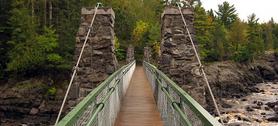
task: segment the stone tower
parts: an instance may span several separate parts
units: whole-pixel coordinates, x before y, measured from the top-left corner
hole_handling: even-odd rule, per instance
[[[161,46],[161,56],[159,62],[159,69],[163,71],[167,75],[178,84],[196,100],[205,107],[206,105],[206,100],[204,94],[205,90],[204,85],[205,84],[202,77],[199,72],[199,66],[196,57],[195,57],[193,48],[188,35],[184,26],[181,15],[177,7],[167,7],[162,15],[162,24],[161,33],[162,37]],[[194,17],[193,10],[187,8],[183,8],[182,11],[192,36],[194,39],[194,32],[193,23]]]
[[[110,8],[99,8],[90,34],[81,59],[75,80],[74,79],[72,95],[75,98],[84,97],[93,89],[104,80],[117,69],[118,63],[115,55],[114,40],[114,22],[115,16],[113,10]],[[82,8],[81,17],[81,24],[78,31],[76,39],[75,58],[74,56],[75,62],[77,60],[81,50],[84,41],[92,19],[94,14],[94,8]]]

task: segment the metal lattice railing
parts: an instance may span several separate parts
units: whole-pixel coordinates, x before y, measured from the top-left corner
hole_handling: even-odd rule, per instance
[[[71,111],[56,125],[61,126],[113,126],[116,120],[117,115],[120,109],[121,101],[121,100],[125,94],[128,87],[133,73],[135,69],[135,61],[133,61],[133,62],[129,64],[124,66],[118,70],[108,77],[108,78],[92,91]]]
[[[221,124],[211,115],[199,104],[189,95],[163,73],[154,66],[146,62],[144,62],[144,67],[147,77],[151,84],[152,90],[159,110],[163,121],[165,126],[221,126]]]

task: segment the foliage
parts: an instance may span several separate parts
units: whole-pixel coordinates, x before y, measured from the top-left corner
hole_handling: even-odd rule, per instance
[[[273,49],[277,56],[278,56],[278,25],[276,24],[274,24],[273,29]]]
[[[251,57],[247,47],[244,45],[237,47],[237,50],[234,51],[232,57],[233,60],[237,62],[244,62],[248,61],[250,57]]]
[[[114,40],[115,38],[115,48],[116,56],[118,60],[124,60],[125,58],[125,50],[122,48],[120,48],[120,44],[119,40],[115,35]]]
[[[10,40],[11,34],[10,26],[7,21],[10,17],[9,10],[10,12],[11,5],[11,1],[9,0],[2,0],[0,6],[0,13],[1,11],[0,18],[0,60],[0,80],[4,80],[6,75],[7,75],[6,70],[5,72],[6,66],[6,62],[8,62],[8,53],[7,53],[10,49],[10,47],[8,43],[6,43]]]
[[[142,43],[144,40],[144,38],[149,28],[149,24],[141,20],[137,22],[136,23],[136,24],[134,29],[132,33],[134,44],[134,45],[138,46],[142,46],[143,43]]]
[[[264,45],[267,50],[271,50],[275,47],[274,46],[276,40],[276,37],[273,32],[274,32],[275,24],[275,23],[272,18],[268,23],[265,23],[261,25],[262,31],[262,36],[264,41]]]
[[[14,74],[19,73],[28,73],[51,74],[52,71],[69,71],[72,67],[72,63],[75,45],[75,36],[80,23],[80,11],[81,7],[90,7],[95,6],[97,2],[101,2],[106,7],[112,7],[115,12],[115,29],[116,37],[115,47],[118,60],[124,60],[126,46],[132,43],[135,48],[137,57],[142,57],[143,53],[143,47],[147,46],[152,47],[158,58],[160,47],[160,15],[166,3],[176,6],[176,3],[181,0],[170,1],[166,0],[162,1],[158,0],[86,0],[79,1],[73,0],[2,0],[0,6],[1,7],[0,22],[0,78],[5,76],[5,74],[10,73]],[[208,61],[232,60],[240,62],[251,61],[266,51],[276,51],[278,54],[278,24],[271,20],[267,23],[259,24],[255,15],[250,16],[248,22],[244,22],[238,18],[235,7],[227,2],[223,2],[223,4],[219,5],[217,11],[210,10],[206,12],[199,0],[190,0],[184,3],[193,8],[195,13],[195,17],[194,25],[196,34],[195,39],[199,45],[199,51],[203,60]]]
[[[272,50],[276,51],[278,46],[278,40],[277,38],[278,34],[278,30],[277,25],[272,19],[267,23],[263,24],[259,24],[258,21],[259,19],[253,14],[249,17],[247,23],[240,20],[237,16],[235,7],[226,2],[218,6],[218,11],[216,11],[216,16],[212,10],[205,12],[201,4],[197,5],[194,9],[195,13],[195,19],[194,24],[196,32],[196,40],[199,44],[200,54],[204,60],[208,61],[212,61],[233,60],[239,62],[245,62],[253,60],[264,53],[264,51]]]
[[[251,14],[248,18],[248,30],[247,28],[248,34],[247,39],[248,43],[247,43],[249,54],[250,52],[251,60],[252,60],[256,57],[263,53],[264,49],[263,38],[262,40],[261,30],[259,26],[258,21],[260,19],[256,18],[256,16],[255,14]]]
[[[50,87],[49,89],[48,87],[47,94],[49,96],[55,96],[57,92],[57,89],[54,87]]]
[[[234,23],[231,26],[229,33],[228,39],[229,39],[231,54],[232,59],[236,61],[247,61],[248,57],[247,53],[248,53],[246,46],[247,42],[245,41],[247,41],[246,24],[242,23],[239,19],[236,19]]]
[[[125,50],[121,48],[117,49],[116,50],[116,56],[119,61],[120,59],[120,61],[125,59],[126,58],[125,54]]]
[[[58,47],[57,38],[55,31],[50,28],[46,28],[45,27],[44,32],[42,35],[38,35],[33,38],[33,40],[29,40],[23,41],[17,44],[15,44],[13,49],[10,53],[10,61],[8,64],[8,70],[10,71],[14,71],[21,72],[30,68],[33,69],[37,69],[53,64],[58,64],[62,62],[62,57],[58,54],[57,54],[53,51]]]
[[[210,16],[206,14],[206,12],[204,8],[200,5],[199,5],[194,8],[195,15],[195,19],[194,23],[196,35],[196,41],[198,42],[199,46],[200,54],[203,59],[206,59],[206,56],[207,58],[212,48],[212,37],[213,23],[211,19],[210,21]]]
[[[214,52],[213,50],[211,56],[218,60],[223,60],[227,59],[228,54],[229,50],[227,49],[229,49],[229,45],[227,35],[228,32],[224,25],[220,23],[216,23],[215,25],[215,29],[213,35],[213,41],[215,42],[214,45]]]
[[[224,4],[218,5],[218,11],[216,11],[216,13],[218,17],[219,20],[223,23],[226,28],[229,28],[233,22],[237,19],[236,9],[235,9],[234,5],[230,5],[229,3],[225,1],[225,2],[222,3]]]

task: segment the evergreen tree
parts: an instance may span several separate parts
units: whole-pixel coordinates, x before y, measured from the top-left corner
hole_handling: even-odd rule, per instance
[[[278,24],[276,23],[274,23],[273,28],[273,48],[277,56],[278,56]]]
[[[57,36],[54,29],[50,28],[44,27],[41,32],[36,32],[40,29],[38,24],[35,20],[36,16],[32,14],[32,11],[23,0],[21,1],[13,1],[13,8],[11,12],[12,15],[10,19],[10,24],[13,30],[12,33],[12,38],[10,42],[9,42],[13,49],[9,53],[9,57],[10,61],[9,61],[7,69],[12,72],[18,73],[22,73],[26,72],[35,74],[40,72],[40,70],[46,70],[50,67],[57,65],[62,62],[62,58],[59,54],[55,53],[55,49],[58,47]]]
[[[227,32],[227,30],[223,24],[218,22],[219,23],[215,23],[215,29],[213,33],[213,38],[214,46],[213,50],[211,54],[211,58],[213,59],[220,60],[224,60],[228,58],[227,55],[228,57],[229,50],[228,50],[229,48]]]
[[[272,20],[271,19],[268,23],[262,24],[262,33],[263,31],[262,35],[263,33],[264,45],[266,50],[272,50],[273,48],[274,41],[273,28],[275,27],[274,25],[274,21]]]
[[[208,60],[207,57],[211,54],[213,47],[212,36],[213,26],[212,22],[213,23],[210,17],[210,16],[207,15],[204,8],[199,4],[194,9],[195,14],[194,21],[194,26],[196,34],[196,40],[198,43],[199,47],[199,51],[202,58]]]
[[[224,4],[218,5],[218,11],[216,11],[217,16],[219,20],[223,23],[226,28],[230,28],[231,24],[237,19],[236,9],[235,9],[234,5],[230,5],[229,3],[225,1],[225,2],[222,3]]]
[[[236,61],[247,61],[249,57],[248,58],[247,52],[248,54],[246,46],[247,42],[246,25],[238,19],[231,25],[231,27],[229,33],[229,42],[231,46],[230,45],[231,51],[231,58]]]
[[[10,40],[11,36],[11,29],[9,23],[8,25],[8,20],[10,17],[9,10],[10,12],[11,5],[11,1],[9,0],[1,0],[0,3],[0,37],[0,60],[0,80],[3,80],[6,75],[7,75],[5,71],[6,67],[6,63],[8,62],[8,53],[7,53],[10,49],[8,42]]]
[[[247,44],[248,50],[252,61],[255,57],[256,57],[263,53],[264,49],[264,45],[262,37],[261,30],[259,26],[258,21],[259,20],[256,16],[255,14],[251,14],[248,18],[248,30],[247,34],[248,32],[247,38],[248,42]]]

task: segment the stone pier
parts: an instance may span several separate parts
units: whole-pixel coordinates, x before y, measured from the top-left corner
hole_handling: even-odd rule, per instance
[[[134,55],[134,47],[131,45],[129,45],[126,52],[126,62],[129,63],[135,60]]]
[[[152,49],[149,47],[144,47],[144,61],[149,62],[151,62],[152,56]]]
[[[73,85],[73,89],[71,92],[71,97],[76,98],[85,97],[88,93],[104,80],[117,69],[118,63],[115,55],[114,38],[114,22],[115,16],[113,10],[110,8],[99,8],[90,34],[82,56],[76,76]],[[94,8],[82,8],[81,17],[81,24],[78,31],[76,39],[75,53],[74,62],[76,63],[79,55],[92,19],[94,14]]]
[[[178,84],[196,100],[202,105],[206,108],[205,90],[203,78],[200,74],[197,60],[194,54],[194,51],[191,44],[190,40],[183,23],[181,15],[178,8],[172,7],[167,7],[162,15],[162,24],[161,33],[162,37],[161,46],[161,56],[159,62],[159,69],[165,73],[173,80]],[[186,9],[181,9],[187,23],[189,30],[194,40],[194,32],[193,23],[194,17],[193,10],[184,8]]]

